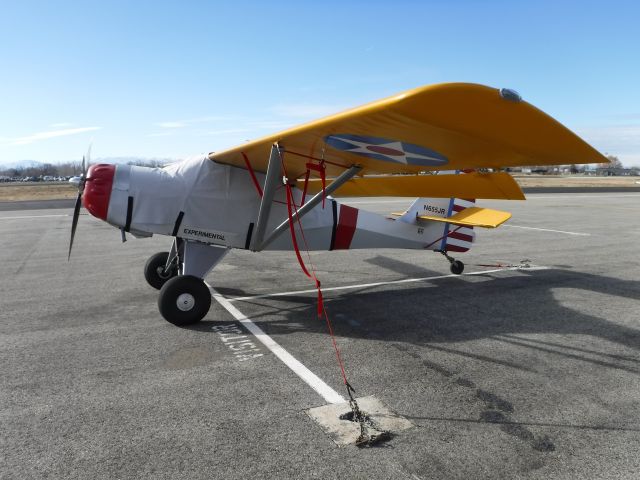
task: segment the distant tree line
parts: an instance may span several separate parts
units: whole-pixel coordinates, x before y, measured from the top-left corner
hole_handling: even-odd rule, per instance
[[[18,167],[6,168],[0,171],[0,175],[11,177],[31,177],[52,176],[56,177],[61,176],[73,176],[81,172],[81,164],[78,162],[68,162],[63,164],[53,164],[47,163],[26,167]]]
[[[45,163],[33,166],[7,168],[3,169],[0,165],[0,177],[21,178],[29,177],[40,178],[47,176],[52,177],[69,177],[81,174],[82,170],[82,164],[79,160],[57,164]],[[173,160],[168,159],[138,159],[125,162],[127,165],[142,166],[156,168],[160,168],[165,166]],[[622,164],[618,157],[611,155],[607,155],[608,163],[598,164],[596,168],[622,168]],[[552,167],[547,166],[508,168],[507,171],[519,171],[525,168],[533,173],[548,173]],[[578,165],[575,164],[567,166],[571,174],[579,174],[585,172],[585,165]],[[640,167],[635,166],[630,168],[633,171],[639,171]]]
[[[0,165],[0,176],[15,178],[33,177],[38,178],[47,176],[54,177],[69,177],[82,174],[82,161],[74,161],[56,164],[46,163],[32,166],[22,167],[3,168]],[[145,160],[141,159],[127,162],[125,163],[129,165],[142,166],[156,168],[165,166],[170,161],[164,160],[153,160],[155,159]]]
[[[607,154],[608,163],[590,164],[551,165],[512,167],[506,168],[506,171],[517,172],[523,171],[524,172],[538,174],[558,174],[562,173],[581,174],[592,172],[596,170],[606,169],[615,170],[626,170],[633,175],[640,175],[640,166],[632,166],[625,169],[622,163],[617,156]]]

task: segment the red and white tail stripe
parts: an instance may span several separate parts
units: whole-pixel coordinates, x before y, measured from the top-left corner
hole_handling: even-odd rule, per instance
[[[475,234],[472,227],[464,227],[453,225],[448,225],[448,233],[444,239],[443,250],[454,252],[465,252],[470,249],[475,237]],[[466,199],[452,198],[451,215],[454,215],[468,208],[475,206],[475,199]]]

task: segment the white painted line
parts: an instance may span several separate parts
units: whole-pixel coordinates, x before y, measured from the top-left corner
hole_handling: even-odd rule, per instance
[[[558,230],[542,228],[531,227],[514,225],[501,225],[504,227],[516,228],[532,230],[543,231],[558,233],[577,236],[591,236],[591,234],[587,233],[574,232]]]
[[[596,199],[609,198],[619,198],[640,197],[640,194],[632,193],[617,195],[610,195],[593,192],[595,193],[582,195],[570,193],[560,194],[553,196],[544,196],[544,194],[535,194],[531,193],[527,194],[527,200],[538,199],[566,199],[585,198]]]
[[[432,280],[465,276],[469,276],[506,271],[514,271],[519,270],[526,271],[545,270],[550,267],[538,266],[531,266],[529,267],[516,267],[502,268],[466,273],[460,275],[450,274],[430,277],[410,278],[406,279],[371,283],[333,287],[322,287],[322,292],[324,292],[374,287],[397,284],[421,282]],[[230,298],[225,300],[229,302],[244,301],[263,298],[298,295],[298,294],[317,293],[317,289],[312,289],[284,292]]]
[[[577,194],[569,192],[553,195],[547,195],[539,193],[530,193],[526,194],[527,200],[546,199],[569,199],[582,198],[587,199],[620,198],[640,197],[640,193],[633,193],[609,194],[596,192],[587,194]],[[386,199],[379,197],[371,197],[373,200],[356,200],[350,201],[348,197],[342,197],[340,198],[334,198],[339,202],[349,205],[366,204],[389,204],[400,203],[411,204],[417,197],[407,197],[403,199]],[[482,201],[491,201],[490,199]]]
[[[212,297],[217,301],[239,322],[250,332],[267,348],[314,390],[323,397],[325,401],[332,404],[345,403],[345,399],[283,348],[247,317],[234,306],[228,300],[209,285],[207,284],[212,294]]]
[[[22,216],[18,216],[0,217],[0,220],[23,219],[37,218],[56,217],[68,217],[72,215],[66,214],[50,214],[48,215],[34,215]]]

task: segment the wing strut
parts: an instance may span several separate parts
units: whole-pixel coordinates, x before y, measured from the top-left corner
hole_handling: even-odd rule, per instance
[[[265,231],[269,218],[274,196],[276,191],[276,188],[281,171],[281,150],[277,143],[274,143],[271,148],[260,207],[254,235],[251,244],[251,251],[259,251],[263,249],[263,242]]]
[[[275,193],[277,184],[281,171],[281,156],[283,149],[277,144],[273,144],[271,150],[258,217],[255,233],[252,240],[251,247],[252,251],[262,251],[289,227],[289,219],[287,218],[279,225],[265,238],[265,230],[269,219],[271,207]],[[292,220],[295,221],[301,218],[321,202],[326,196],[332,193],[362,170],[362,167],[358,165],[352,165],[331,182],[322,192],[321,190],[292,215]],[[288,179],[283,178],[283,182],[288,182]]]
[[[363,168],[357,165],[352,165],[349,169],[345,171],[335,179],[324,190],[319,192],[315,195],[299,209],[292,214],[292,221],[296,221],[301,218],[321,202],[322,202],[325,196],[329,195],[354,176]],[[273,231],[266,239],[263,243],[262,248],[264,248],[268,245],[287,229],[290,221],[287,219],[278,226]]]

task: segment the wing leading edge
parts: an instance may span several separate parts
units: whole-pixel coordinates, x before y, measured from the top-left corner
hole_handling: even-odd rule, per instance
[[[422,87],[318,120],[223,151],[211,153],[208,158],[217,162],[244,168],[249,164],[255,171],[266,172],[271,145],[277,141],[284,150],[284,164],[289,178],[298,178],[305,174],[307,162],[324,161],[327,176],[336,176],[354,163],[363,166],[362,175],[392,173],[414,174],[423,171],[509,167],[527,165],[549,165],[579,163],[606,163],[606,158],[564,126],[540,110],[506,91],[475,84],[450,83]]]

